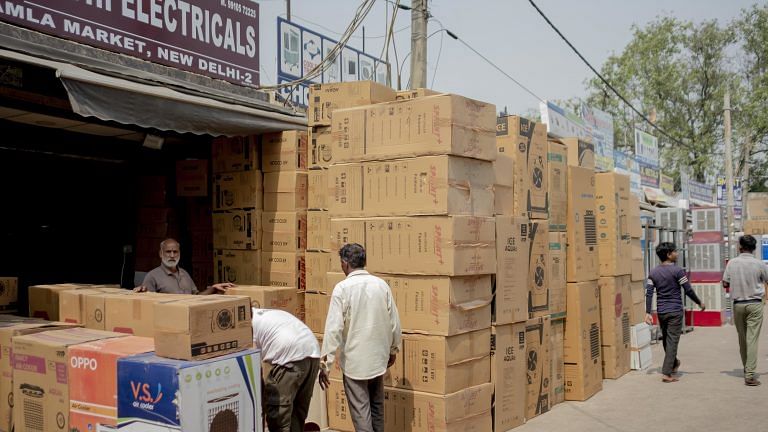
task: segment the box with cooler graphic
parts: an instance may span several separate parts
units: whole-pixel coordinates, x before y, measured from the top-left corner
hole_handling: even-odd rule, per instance
[[[150,352],[154,350],[154,343],[151,338],[128,336],[117,338],[98,340],[68,347],[68,369],[70,388],[70,432],[108,431],[117,429],[117,362],[119,358]]]
[[[529,217],[533,219],[547,219],[549,208],[548,183],[548,150],[546,126],[542,123],[536,123],[518,116],[503,116],[496,119],[496,144],[498,156],[497,170],[509,164],[502,163],[504,159],[512,159],[514,166],[514,171],[507,172],[506,176],[513,176],[513,183],[514,207],[515,215]],[[503,185],[508,183],[504,178],[497,178],[498,182]]]
[[[239,432],[261,432],[260,351],[252,349],[242,352],[204,361],[193,362],[163,358],[150,354],[146,354],[118,359],[117,369],[119,430],[129,432],[166,432],[173,431],[196,432],[226,431]]]

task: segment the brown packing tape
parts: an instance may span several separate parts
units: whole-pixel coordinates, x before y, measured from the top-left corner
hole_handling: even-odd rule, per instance
[[[456,362],[446,364],[448,365],[446,366],[455,366],[465,364],[472,362],[473,362],[487,358],[490,360],[490,355],[486,355],[482,356],[478,356],[461,360]]]
[[[450,307],[456,309],[464,311],[468,311],[477,309],[482,308],[492,303],[494,297],[488,298],[490,299],[475,300],[459,304],[451,304]]]

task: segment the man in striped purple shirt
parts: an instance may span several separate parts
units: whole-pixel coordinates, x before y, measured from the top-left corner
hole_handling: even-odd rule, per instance
[[[674,243],[662,242],[656,247],[656,253],[662,263],[650,272],[646,285],[646,323],[651,325],[653,321],[652,313],[652,301],[655,290],[657,301],[657,311],[659,323],[662,332],[665,357],[662,368],[662,381],[666,383],[679,381],[673,375],[677,373],[680,366],[680,361],[677,357],[678,345],[682,331],[684,316],[683,300],[681,292],[681,286],[687,296],[698,305],[703,312],[705,307],[692,288],[685,271],[680,267],[676,265],[678,254]]]

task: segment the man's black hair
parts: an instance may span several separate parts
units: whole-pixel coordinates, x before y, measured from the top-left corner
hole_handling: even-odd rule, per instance
[[[656,248],[656,254],[661,262],[664,262],[668,260],[668,255],[673,252],[677,249],[675,244],[671,242],[661,242]]]
[[[744,235],[739,238],[739,244],[742,250],[751,253],[755,251],[757,243],[756,239],[751,235]]]
[[[346,262],[352,269],[361,269],[366,267],[366,251],[360,244],[354,243],[350,243],[345,245],[339,250],[339,255],[342,261]]]

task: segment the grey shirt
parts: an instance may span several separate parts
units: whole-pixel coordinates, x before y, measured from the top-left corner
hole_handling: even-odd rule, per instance
[[[765,295],[766,284],[768,281],[768,266],[764,263],[756,258],[750,253],[741,253],[740,255],[730,260],[727,265],[723,277],[723,281],[728,283],[730,287],[731,298],[736,301],[762,300]]]
[[[173,272],[162,265],[147,273],[142,284],[150,292],[154,292],[170,294],[197,294],[198,292],[196,285],[190,276],[186,271],[179,267],[177,272]]]

